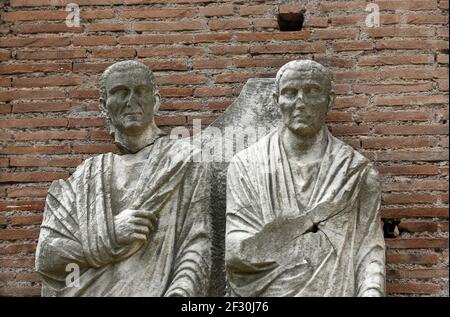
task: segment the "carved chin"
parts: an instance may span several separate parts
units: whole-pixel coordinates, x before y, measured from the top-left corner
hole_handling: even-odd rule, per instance
[[[295,122],[288,124],[288,128],[296,134],[299,135],[304,136],[313,135],[317,133],[320,129],[313,125],[304,123]]]

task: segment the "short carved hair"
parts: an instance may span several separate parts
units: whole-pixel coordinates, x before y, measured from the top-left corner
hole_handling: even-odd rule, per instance
[[[322,77],[326,79],[330,93],[332,89],[331,85],[332,83],[332,75],[330,71],[325,67],[319,63],[311,60],[293,60],[282,66],[279,70],[276,75],[275,85],[276,89],[277,96],[279,92],[279,84],[282,77],[287,70],[304,70],[304,69],[319,73]]]

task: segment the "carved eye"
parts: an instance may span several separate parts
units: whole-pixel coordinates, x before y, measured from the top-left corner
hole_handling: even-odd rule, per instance
[[[286,88],[288,89],[284,89],[282,92],[283,95],[288,98],[293,98],[297,95],[298,91],[296,89],[290,88]]]
[[[111,93],[114,95],[120,98],[124,98],[128,95],[129,91],[127,88],[123,87],[121,87],[114,89],[115,90]]]
[[[318,86],[313,85],[309,86],[306,86],[304,90],[306,94],[311,95],[316,95],[320,93],[321,92],[321,88]]]

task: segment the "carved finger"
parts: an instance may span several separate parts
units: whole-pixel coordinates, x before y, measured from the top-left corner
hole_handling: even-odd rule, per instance
[[[152,226],[152,221],[146,218],[138,217],[134,217],[131,221],[131,223],[142,226],[144,226],[148,227]]]
[[[134,228],[134,232],[137,233],[148,235],[149,232],[149,228],[146,226],[135,226]]]
[[[154,213],[154,212],[146,210],[137,210],[134,212],[134,216],[148,219],[152,221],[152,222],[156,222],[157,221],[157,217]]]
[[[147,241],[147,236],[145,234],[139,233],[134,233],[133,235],[132,233],[132,238],[135,240],[140,240]]]

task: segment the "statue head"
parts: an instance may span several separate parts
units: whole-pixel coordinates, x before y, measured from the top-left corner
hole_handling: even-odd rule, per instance
[[[289,129],[299,136],[311,136],[317,134],[322,128],[325,123],[326,116],[328,112],[334,104],[335,95],[332,89],[332,75],[324,66],[316,62],[309,60],[294,60],[281,67],[276,76],[276,90],[273,95],[274,102],[279,106],[281,111],[283,124]]]
[[[102,75],[100,79],[100,98],[102,111],[106,116],[108,120],[108,125],[112,132],[118,132],[123,135],[131,136],[140,135],[153,126],[155,126],[154,119],[154,115],[158,110],[160,103],[160,97],[153,73],[146,65],[137,61],[129,60],[115,63],[107,68]]]

